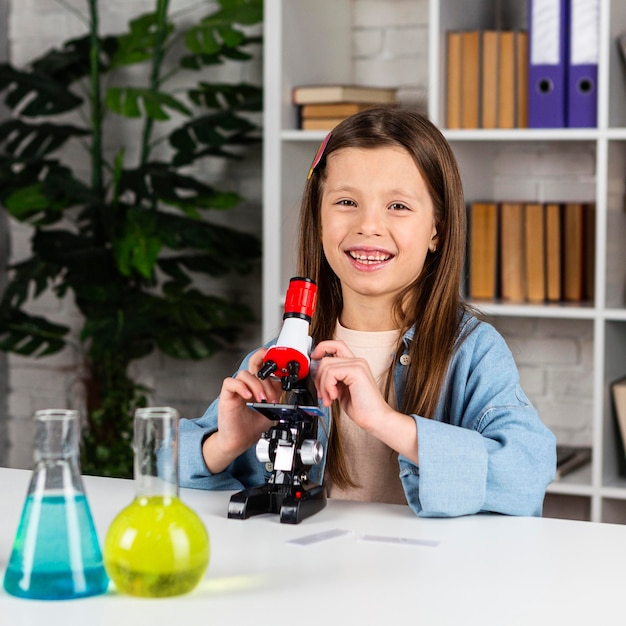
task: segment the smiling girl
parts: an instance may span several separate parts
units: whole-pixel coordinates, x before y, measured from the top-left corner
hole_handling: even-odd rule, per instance
[[[541,515],[545,489],[555,475],[555,440],[520,387],[517,368],[504,340],[491,325],[479,319],[459,295],[466,240],[465,207],[460,176],[452,151],[442,134],[421,114],[398,107],[377,107],[357,114],[340,123],[326,140],[309,174],[301,209],[298,275],[312,278],[318,285],[317,307],[311,325],[315,389],[332,425],[326,446],[325,487],[330,498],[406,503],[420,516],[456,516],[486,511],[520,515]],[[256,485],[264,481],[264,468],[255,457],[254,446],[268,426],[268,419],[246,406],[247,401],[279,401],[280,383],[257,378],[265,348],[248,356],[235,376],[224,381],[220,395],[200,420],[181,420],[181,485],[189,487],[235,489]]]

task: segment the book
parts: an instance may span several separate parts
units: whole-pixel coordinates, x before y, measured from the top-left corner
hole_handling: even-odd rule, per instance
[[[550,302],[557,302],[561,300],[562,296],[562,237],[561,214],[561,205],[556,203],[548,203],[545,207],[545,229],[546,283],[546,300]]]
[[[461,65],[461,126],[465,129],[475,129],[479,127],[480,99],[480,31],[465,31],[461,33],[462,50]]]
[[[596,232],[595,225],[596,217],[595,204],[591,203],[587,203],[584,207],[584,231],[583,254],[583,296],[585,300],[593,301],[595,294],[595,238]]]
[[[591,447],[585,446],[573,446],[557,445],[557,462],[555,479],[558,480],[570,473],[590,463],[592,458],[592,454]]]
[[[572,302],[579,302],[583,300],[584,290],[584,205],[580,203],[566,203],[564,207],[563,220],[563,299]]]
[[[516,78],[515,31],[501,31],[499,38],[498,90],[498,127],[510,129],[515,127],[516,99]]]
[[[518,128],[528,128],[528,82],[529,78],[528,69],[528,33],[525,31],[520,31],[516,33],[516,121],[515,126]]]
[[[346,117],[367,109],[375,105],[372,103],[344,102],[340,103],[326,103],[301,105],[300,110],[301,117],[305,119],[312,118],[331,118]]]
[[[524,257],[524,208],[522,203],[506,202],[500,204],[500,242],[499,250],[501,263],[500,272],[500,291],[502,300],[512,302],[522,302],[526,300],[525,279],[524,274],[525,270]]]
[[[345,115],[344,117],[328,118],[307,118],[301,120],[300,127],[303,130],[332,130],[335,126],[346,118]]]
[[[292,100],[294,104],[299,105],[325,103],[340,103],[344,102],[361,103],[392,103],[396,101],[397,89],[369,86],[337,84],[330,84],[326,85],[304,85],[294,87],[292,91]]]
[[[490,202],[475,202],[470,205],[470,271],[469,294],[471,299],[495,299],[496,295],[497,275],[497,204]]]
[[[487,30],[482,32],[481,82],[482,99],[481,122],[482,128],[491,129],[498,127],[498,85],[499,35],[498,31]]]
[[[529,203],[524,206],[524,223],[525,231],[524,236],[525,252],[524,256],[525,264],[526,294],[528,302],[543,302],[546,298],[546,269],[544,208],[543,204]]]
[[[616,438],[619,472],[622,476],[626,475],[626,376],[613,381],[610,385],[611,398],[617,437]]]
[[[462,36],[461,32],[449,31],[447,34],[447,63],[446,86],[447,90],[446,97],[446,126],[450,129],[457,129],[461,128],[461,82]]]

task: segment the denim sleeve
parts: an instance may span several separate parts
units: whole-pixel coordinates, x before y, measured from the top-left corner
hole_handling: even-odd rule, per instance
[[[436,417],[429,419],[414,415],[418,437],[418,466],[400,456],[400,474],[409,504],[417,515],[436,517],[457,516],[482,512],[535,516],[541,515],[546,486],[554,479],[556,463],[556,439],[541,421],[536,411],[520,387],[517,369],[512,356],[504,341],[490,325],[481,324],[479,329],[466,340],[453,360],[443,396]]]

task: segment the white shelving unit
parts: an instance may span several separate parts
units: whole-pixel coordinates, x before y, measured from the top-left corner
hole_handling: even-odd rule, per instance
[[[588,201],[596,203],[595,301],[580,306],[480,304],[482,309],[494,320],[572,320],[581,323],[593,337],[589,429],[594,458],[590,466],[550,485],[546,504],[550,514],[594,520],[626,523],[626,478],[620,477],[609,386],[610,382],[626,373],[626,218],[624,207],[626,172],[626,72],[616,44],[616,37],[626,29],[626,2],[620,0],[601,1],[598,115],[597,129],[446,130],[443,125],[445,118],[445,31],[494,27],[493,5],[499,4],[486,0],[429,0],[429,73],[428,102],[430,118],[443,129],[455,152],[464,181],[466,200],[490,198],[500,201],[522,193],[525,200]],[[346,82],[351,81],[351,0],[265,0],[265,85],[263,338],[273,337],[280,328],[284,290],[295,267],[295,231],[300,197],[312,157],[325,132],[297,131],[296,109],[291,103],[291,89],[296,84]],[[565,171],[561,186],[524,184],[524,176],[517,176],[515,182],[502,175],[501,164],[513,159],[524,166],[538,157],[556,162],[565,154],[574,163],[571,173]],[[519,21],[520,10],[516,0],[510,0]],[[523,22],[513,26],[526,28],[525,17],[521,11]]]

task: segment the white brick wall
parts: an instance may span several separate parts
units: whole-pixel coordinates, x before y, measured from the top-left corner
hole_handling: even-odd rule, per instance
[[[592,418],[593,322],[584,320],[574,320],[498,317],[490,320],[506,339],[519,368],[522,387],[537,409],[544,422],[552,429],[560,443],[572,445],[590,445],[592,439],[591,424]]]
[[[583,321],[498,318],[493,323],[505,336],[519,365],[522,384],[543,418],[563,442],[586,443],[590,442],[592,323]],[[427,82],[428,0],[353,0],[353,54],[355,81],[400,87],[400,100],[425,103]],[[578,197],[593,197],[593,156],[574,146],[517,147],[506,149],[506,158],[498,159],[494,197],[540,197],[565,199],[570,193]],[[9,363],[10,464],[15,467],[29,467],[31,460],[31,417],[33,410],[54,404],[65,405],[78,401],[78,351],[70,349],[59,356],[37,362],[11,357]],[[185,417],[199,415],[219,390],[223,378],[232,372],[243,353],[259,343],[260,328],[256,324],[246,332],[239,346],[204,363],[181,363],[156,354],[132,367],[140,380],[154,389],[153,404],[169,404],[177,407]],[[79,21],[52,0],[10,0],[11,18],[9,23],[12,59],[17,64],[25,62],[49,47],[83,32]],[[234,213],[220,217],[260,233],[260,154],[259,150],[226,176],[230,185],[244,195],[249,201]],[[130,6],[134,14],[152,8],[154,0],[110,0],[103,4],[102,32],[119,32],[127,22]],[[218,286],[258,307],[260,300],[260,279],[256,276]],[[36,305],[53,319],[75,319],[70,303],[57,304],[47,300]],[[28,231],[13,224],[13,259],[25,256],[28,250]],[[533,159],[522,158],[527,176],[521,177],[515,152],[528,149],[536,151]],[[579,171],[579,185],[571,185],[571,170]],[[72,5],[83,11],[85,0],[71,0]],[[261,75],[261,67],[252,67],[250,79]],[[563,172],[567,172],[567,185],[563,185]]]
[[[354,82],[358,83],[394,87],[399,87],[398,98],[405,102],[417,102],[425,104],[426,88],[428,81],[428,0],[353,0],[353,46]]]

